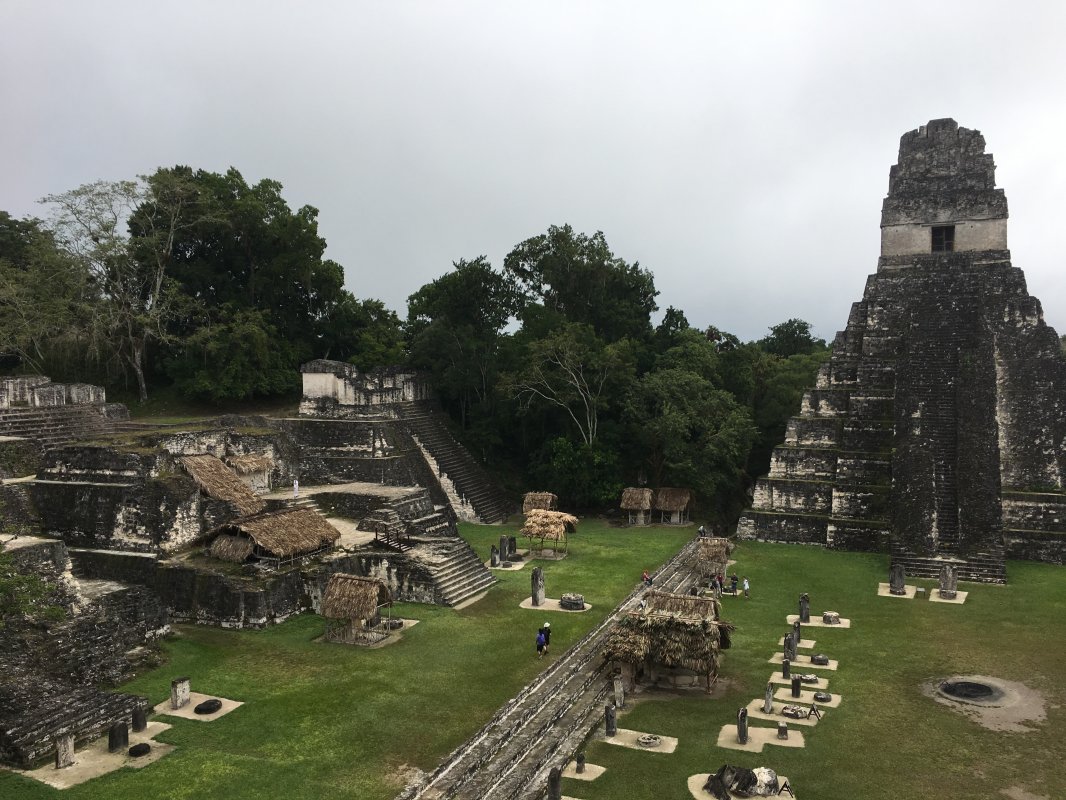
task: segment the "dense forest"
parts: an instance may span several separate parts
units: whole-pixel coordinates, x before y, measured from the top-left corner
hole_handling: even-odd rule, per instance
[[[652,271],[614,255],[602,233],[585,234],[557,225],[516,245],[497,269],[483,256],[464,259],[410,295],[405,318],[375,299],[359,299],[345,289],[343,267],[324,257],[326,243],[318,232],[315,207],[289,208],[278,182],[266,179],[250,186],[235,168],[221,174],[179,166],[128,181],[98,182],[44,198],[45,219],[17,219],[0,210],[0,368],[8,372],[41,372],[57,380],[93,382],[133,391],[135,402],[161,390],[213,405],[294,395],[299,389],[298,364],[315,357],[346,361],[365,369],[404,362],[429,373],[460,438],[511,486],[555,491],[571,509],[614,506],[623,485],[682,486],[695,489],[700,516],[724,526],[737,517],[754,477],[767,471],[770,453],[829,351],[801,319],[775,324],[764,339],[747,343],[717,328],[693,329],[682,310],[669,306],[656,326],[657,294]]]

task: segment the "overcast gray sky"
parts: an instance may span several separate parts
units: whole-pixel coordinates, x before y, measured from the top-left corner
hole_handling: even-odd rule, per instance
[[[878,257],[880,207],[901,134],[945,115],[984,133],[1010,206],[1010,249],[1053,326],[1066,333],[1066,287],[1061,240],[1066,165],[1062,156],[1066,117],[1066,4],[1055,2],[523,2],[70,2],[0,0],[0,208],[17,216],[46,214],[35,199],[98,179],[124,179],[178,163],[220,172],[233,165],[250,181],[278,179],[291,206],[315,205],[329,256],[345,266],[347,286],[359,297],[377,297],[405,316],[407,296],[449,269],[454,260],[486,254],[497,268],[513,245],[558,223],[604,233],[615,254],[653,271],[662,307],[679,306],[696,327],[712,324],[750,340],[788,317],[806,318],[825,339],[842,327]]]

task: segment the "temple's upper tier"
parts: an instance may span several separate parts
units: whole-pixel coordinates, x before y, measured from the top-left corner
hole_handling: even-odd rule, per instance
[[[898,164],[891,167],[888,194],[883,203],[882,220],[882,256],[905,255],[937,252],[1007,250],[1007,202],[1002,189],[995,188],[995,167],[992,155],[985,152],[985,141],[979,131],[962,128],[952,119],[939,119],[901,136]]]

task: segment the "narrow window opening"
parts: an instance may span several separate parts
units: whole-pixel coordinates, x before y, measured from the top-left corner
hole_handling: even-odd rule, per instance
[[[931,228],[932,244],[932,252],[950,252],[954,251],[954,242],[955,226],[935,226]]]

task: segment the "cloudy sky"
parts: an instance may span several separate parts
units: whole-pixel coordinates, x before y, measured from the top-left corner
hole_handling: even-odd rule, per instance
[[[36,198],[98,179],[123,179],[179,163],[220,172],[233,165],[250,181],[276,178],[291,206],[317,206],[329,256],[345,266],[348,287],[359,297],[377,297],[404,316],[407,296],[448,269],[454,260],[486,254],[497,267],[514,244],[565,222],[584,232],[603,231],[616,254],[654,272],[661,307],[679,306],[698,327],[712,324],[750,340],[786,318],[804,317],[826,339],[841,327],[878,259],[880,207],[901,134],[939,116],[984,132],[1011,209],[1011,250],[1052,325],[1066,333],[1066,275],[1059,238],[1065,206],[1066,4],[1054,2],[620,2],[263,2],[143,2],[0,0],[0,208],[18,216],[47,214]]]

